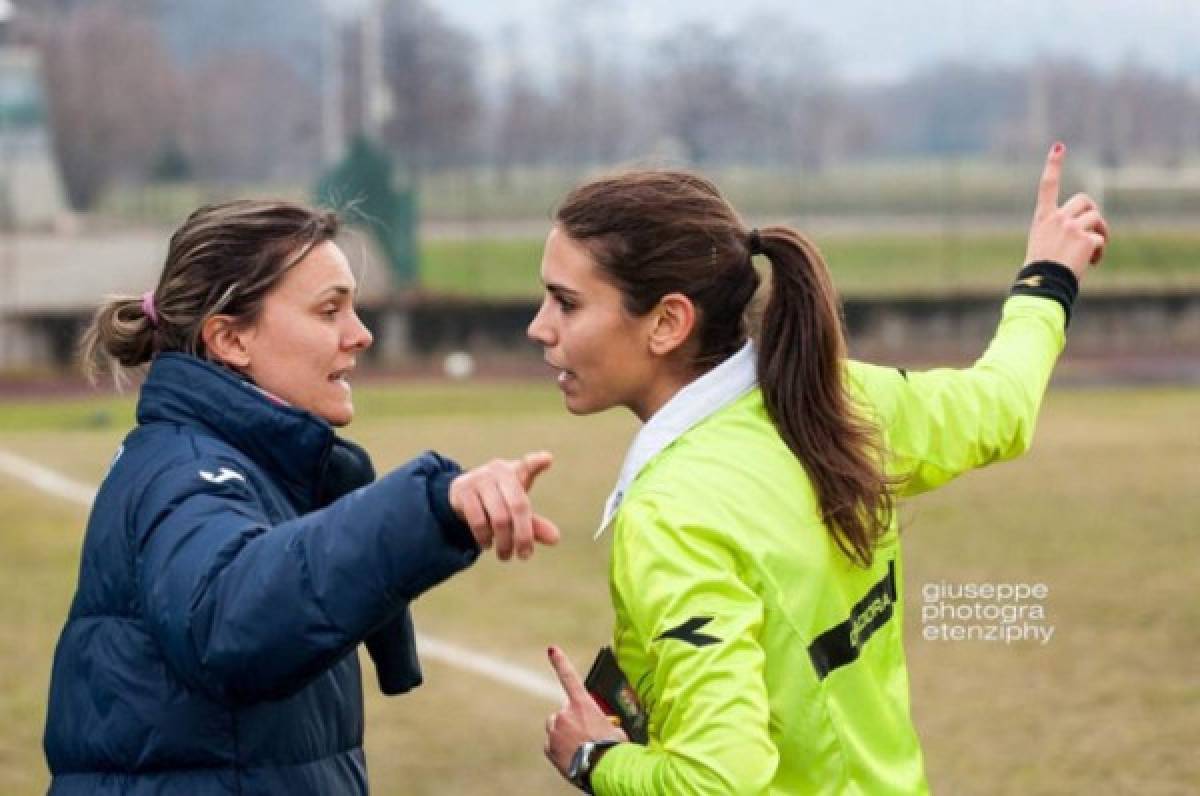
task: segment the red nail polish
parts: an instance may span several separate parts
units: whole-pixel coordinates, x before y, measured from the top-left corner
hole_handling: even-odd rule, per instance
[[[547,648],[547,655],[552,657],[554,652],[554,647],[552,646]]]
[[[1053,146],[1052,150],[1055,155],[1059,154],[1063,151],[1064,147],[1063,142],[1056,142]]]

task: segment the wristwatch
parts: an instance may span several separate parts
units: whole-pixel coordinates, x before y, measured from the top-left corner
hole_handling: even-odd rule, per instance
[[[578,747],[571,760],[567,775],[568,780],[587,794],[593,794],[590,781],[592,770],[604,751],[620,743],[618,740],[587,740]]]

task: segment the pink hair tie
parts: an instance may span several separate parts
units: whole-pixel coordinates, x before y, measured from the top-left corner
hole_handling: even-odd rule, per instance
[[[141,303],[141,307],[144,314],[149,320],[152,327],[157,328],[159,324],[159,318],[155,307],[153,291],[147,291],[142,296]]]

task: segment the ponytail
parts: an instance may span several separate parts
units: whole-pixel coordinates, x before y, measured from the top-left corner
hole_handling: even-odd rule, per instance
[[[649,170],[598,178],[571,190],[554,218],[568,237],[585,245],[600,274],[620,291],[626,312],[642,318],[668,293],[681,292],[696,305],[699,320],[692,366],[698,374],[706,371],[737,351],[745,342],[758,310],[753,298],[760,280],[751,260],[761,254],[771,259],[773,274],[771,293],[762,317],[758,354],[758,375],[765,406],[780,436],[804,467],[815,489],[823,519],[841,550],[854,562],[869,567],[875,544],[891,524],[894,481],[884,473],[882,445],[878,429],[857,413],[844,383],[845,348],[838,303],[827,268],[815,246],[795,230],[778,226],[750,232],[710,180],[688,172]]]
[[[857,414],[844,382],[845,345],[838,302],[826,264],[815,245],[797,231],[777,225],[761,230],[755,246],[771,261],[772,277],[769,299],[763,315],[758,358],[759,380],[767,411],[786,444],[804,466],[816,492],[822,516],[840,549],[857,564],[870,566],[875,543],[889,527],[894,505],[891,481],[883,470],[883,450],[878,430]]]
[[[113,296],[99,307],[81,339],[80,358],[84,373],[93,385],[101,371],[110,371],[118,388],[124,383],[122,368],[133,368],[149,362],[155,353],[155,328],[151,318],[147,316],[142,297]]]

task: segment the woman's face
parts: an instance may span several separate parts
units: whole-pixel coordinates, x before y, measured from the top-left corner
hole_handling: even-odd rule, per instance
[[[541,268],[541,278],[545,288],[545,296],[536,316],[528,328],[528,337],[543,347],[546,362],[558,372],[558,386],[563,393],[567,409],[575,414],[587,414],[618,406],[627,406],[644,419],[651,413],[655,384],[659,377],[659,364],[649,350],[648,340],[653,318],[636,318],[623,309],[620,290],[603,278],[588,251],[556,225],[547,236]]]
[[[315,245],[299,263],[292,267],[265,299],[261,316],[256,324],[241,336],[248,361],[240,368],[265,390],[294,406],[307,410],[336,426],[344,426],[352,420],[354,411],[349,377],[354,367],[357,354],[371,345],[373,337],[356,314],[353,303],[357,285],[345,255],[332,241]]]

